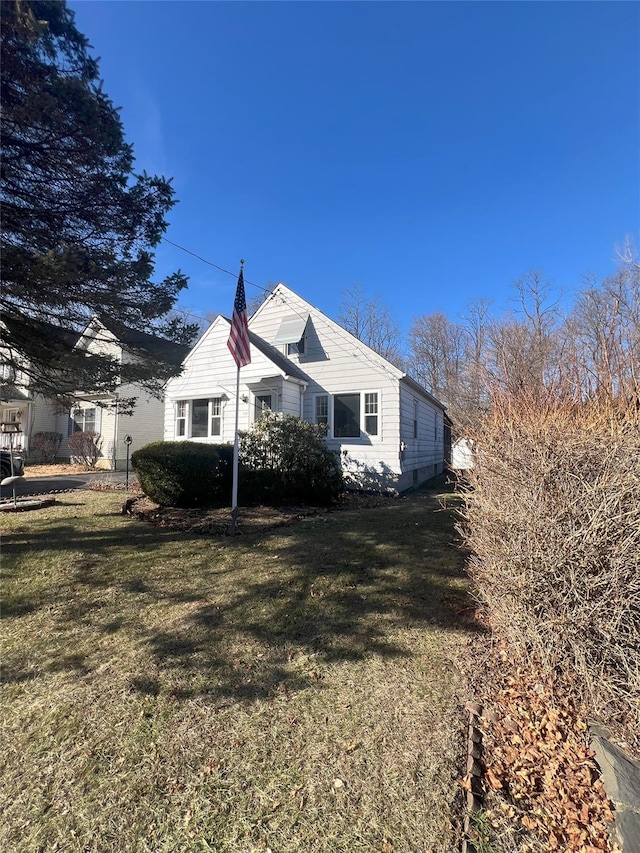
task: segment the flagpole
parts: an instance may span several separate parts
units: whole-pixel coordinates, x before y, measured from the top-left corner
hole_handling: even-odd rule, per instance
[[[243,272],[244,259],[242,259],[234,303],[230,333],[227,345],[237,365],[236,386],[234,444],[232,492],[232,502],[230,534],[235,534],[238,514],[238,480],[239,458],[239,413],[240,391],[240,368],[251,362],[249,334],[247,320],[247,312]]]
[[[238,510],[238,468],[239,446],[239,438],[238,434],[239,424],[239,404],[240,382],[240,368],[239,365],[237,369],[236,386],[235,413],[235,421],[234,444],[233,467],[232,502],[232,512],[231,533],[235,533],[235,527]]]

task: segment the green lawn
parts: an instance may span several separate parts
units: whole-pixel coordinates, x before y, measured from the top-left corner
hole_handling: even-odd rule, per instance
[[[210,851],[236,853],[390,853],[453,851],[458,839],[464,717],[459,708],[466,694],[456,666],[474,626],[462,572],[463,556],[454,545],[452,510],[442,510],[433,492],[421,492],[387,507],[322,514],[262,535],[211,538],[166,531],[120,515],[122,494],[81,492],[63,496],[51,509],[3,517],[2,618],[3,730],[0,848],[5,851],[168,851]]]

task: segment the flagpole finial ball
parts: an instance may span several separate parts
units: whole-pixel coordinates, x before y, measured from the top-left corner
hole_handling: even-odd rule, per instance
[[[245,261],[243,260],[245,259],[241,259],[240,261],[241,265],[243,265]]]

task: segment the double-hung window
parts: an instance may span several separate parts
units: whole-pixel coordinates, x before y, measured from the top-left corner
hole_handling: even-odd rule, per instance
[[[176,437],[183,437],[187,435],[188,411],[188,401],[178,401],[176,404],[176,418],[175,433]]]
[[[257,421],[266,411],[270,411],[273,409],[272,400],[272,394],[264,394],[262,395],[255,395],[254,417],[254,421]]]
[[[324,426],[328,429],[329,423],[329,396],[325,394],[315,396],[315,423]]]
[[[378,404],[378,394],[375,392],[369,392],[364,394],[365,422],[364,420],[365,432],[369,435],[374,436],[378,435],[378,419],[379,415]]]
[[[218,397],[212,399],[211,404],[210,431],[211,436],[221,436],[222,432],[222,399]]]
[[[72,411],[69,426],[69,436],[75,432],[86,431],[96,432],[96,407],[88,407],[86,408],[79,408]]]

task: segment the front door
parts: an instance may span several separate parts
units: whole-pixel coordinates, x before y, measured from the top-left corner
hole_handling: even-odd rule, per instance
[[[272,394],[266,394],[264,395],[255,395],[254,401],[254,421],[257,421],[265,411],[272,411]]]

